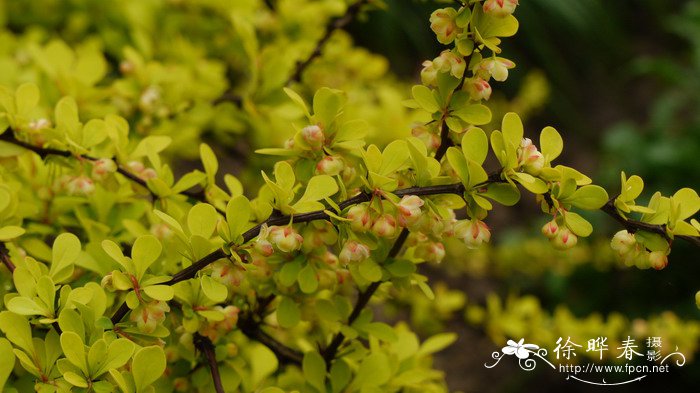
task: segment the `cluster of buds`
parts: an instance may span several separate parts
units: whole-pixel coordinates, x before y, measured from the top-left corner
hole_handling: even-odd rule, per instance
[[[338,156],[325,156],[317,163],[316,168],[316,172],[317,174],[333,176],[339,175],[345,167],[345,165],[342,158]]]
[[[492,89],[489,83],[484,79],[479,76],[476,76],[465,83],[465,88],[470,95],[470,98],[475,101],[485,100],[489,100],[492,92]]]
[[[310,125],[303,128],[300,132],[302,140],[313,150],[321,150],[324,144],[325,138],[323,130],[319,125]]]
[[[229,305],[225,307],[218,306],[213,307],[213,309],[222,313],[223,315],[223,319],[215,322],[211,321],[205,324],[200,330],[200,334],[210,338],[213,342],[217,341],[220,335],[224,335],[231,331],[237,325],[240,309],[235,306]]]
[[[619,258],[628,266],[635,266],[641,269],[645,269],[651,267],[657,270],[660,270],[666,267],[668,263],[667,253],[663,251],[648,251],[644,246],[637,242],[635,235],[625,230],[621,230],[614,235],[611,241],[611,247],[616,253]]]
[[[287,253],[295,251],[300,249],[304,239],[291,225],[287,226],[273,226],[269,228],[269,241],[279,250]]]
[[[92,178],[99,180],[104,180],[108,176],[113,173],[117,172],[117,166],[115,162],[111,159],[106,158],[102,158],[92,162],[93,167],[92,170]]]
[[[507,59],[499,57],[490,57],[492,58],[487,58],[481,61],[478,66],[478,73],[482,78],[487,80],[491,77],[495,80],[501,82],[505,81],[508,77],[509,69],[515,68],[515,63]]]
[[[454,228],[454,236],[459,239],[460,239],[471,249],[475,249],[479,247],[484,243],[488,243],[490,239],[491,235],[489,228],[483,221],[476,219],[457,222]]]
[[[352,230],[356,232],[365,232],[370,231],[379,237],[392,238],[397,235],[399,228],[413,227],[418,223],[423,215],[421,208],[425,202],[420,197],[413,195],[406,195],[397,203],[395,203],[396,213],[391,215],[387,210],[375,218],[372,214],[372,209],[366,204],[360,204],[353,206],[348,210],[347,217],[350,221],[349,224]]]
[[[443,44],[449,44],[453,42],[462,29],[458,27],[456,22],[457,12],[454,8],[442,8],[434,11],[430,17],[430,27],[436,35],[439,42]]]
[[[359,262],[369,258],[370,254],[370,250],[368,246],[364,244],[354,240],[349,240],[345,242],[339,256],[339,260],[342,264],[347,265],[352,262]]]
[[[542,154],[529,138],[524,138],[518,150],[518,165],[522,167],[525,172],[535,176],[539,174],[544,166],[545,162],[544,156]]]
[[[563,250],[569,249],[573,247],[577,244],[578,238],[570,229],[565,226],[560,226],[556,219],[552,219],[551,221],[545,224],[542,228],[542,232],[550,241],[550,242],[556,249]]]
[[[165,313],[171,311],[166,301],[152,301],[148,303],[142,303],[130,313],[130,320],[136,323],[139,330],[145,333],[151,333],[155,331],[158,324],[165,320]]]
[[[142,162],[138,161],[129,161],[126,165],[130,172],[134,174],[143,180],[147,180],[152,179],[157,177],[156,171],[152,168],[146,168]]]
[[[456,78],[462,78],[466,69],[466,63],[460,55],[450,50],[445,50],[437,57],[432,61],[425,61],[422,63],[423,67],[421,74],[422,83],[426,85],[437,85],[437,72],[449,73]]]
[[[499,17],[504,17],[513,14],[518,4],[518,0],[486,0],[483,5],[483,11],[488,14]]]

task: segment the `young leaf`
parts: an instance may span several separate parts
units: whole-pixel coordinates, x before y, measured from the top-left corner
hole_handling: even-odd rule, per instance
[[[421,85],[416,85],[412,87],[412,94],[417,103],[425,110],[430,113],[437,112],[440,108],[438,103],[435,98],[431,89],[425,86]]]
[[[198,203],[191,208],[187,216],[187,223],[190,234],[200,236],[208,239],[215,230],[218,218],[218,214],[216,210],[212,205],[205,203]]]
[[[132,260],[136,269],[136,276],[139,282],[147,270],[158,258],[162,251],[162,245],[155,236],[149,235],[145,235],[137,238],[134,242],[132,249]]]
[[[576,190],[569,199],[573,206],[589,210],[595,210],[599,209],[606,204],[609,198],[606,190],[599,186],[593,185],[586,185]]]
[[[325,385],[326,371],[326,364],[322,356],[317,351],[310,351],[305,354],[302,362],[302,366],[304,377],[309,384],[322,393],[326,391]]]
[[[484,131],[479,128],[470,128],[464,135],[461,142],[464,156],[480,165],[482,165],[487,156],[488,150],[488,139]]]
[[[66,357],[71,363],[79,368],[83,373],[83,375],[89,375],[89,373],[84,345],[82,340],[75,332],[62,332],[60,339],[61,347]]]
[[[297,325],[301,318],[301,313],[299,307],[296,302],[292,299],[288,297],[283,297],[278,306],[276,312],[277,320],[281,327],[286,328],[291,328]]]
[[[157,346],[148,346],[140,349],[134,356],[132,363],[132,373],[134,380],[137,393],[142,392],[162,375],[166,367],[166,360],[164,350]]]
[[[542,154],[546,157],[547,162],[550,162],[557,158],[561,153],[563,149],[563,141],[560,135],[555,128],[549,126],[544,128],[541,132],[540,137],[540,145]]]
[[[572,232],[578,236],[585,237],[589,236],[592,232],[593,229],[591,224],[586,220],[582,217],[576,213],[572,212],[566,212],[564,215],[565,221],[567,226]]]

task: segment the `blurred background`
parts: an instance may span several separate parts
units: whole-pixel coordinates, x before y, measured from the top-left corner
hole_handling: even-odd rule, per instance
[[[350,0],[128,0],[120,1],[74,0],[0,1],[0,84],[15,86],[28,80],[40,84],[46,115],[63,94],[74,94],[84,117],[116,112],[130,119],[132,134],[172,136],[171,161],[180,171],[199,166],[197,147],[200,140],[210,143],[222,160],[222,171],[235,174],[254,197],[261,169],[269,169],[274,160],[251,153],[258,147],[278,147],[295,131],[291,125],[303,116],[280,90],[297,62],[310,54],[330,18],[342,15]],[[493,232],[492,246],[471,252],[458,243],[448,244],[448,256],[440,266],[424,264],[420,267],[429,277],[437,299],[431,302],[420,291],[400,292],[376,312],[387,321],[408,321],[422,338],[443,330],[459,333],[458,342],[436,356],[436,367],[444,371],[449,390],[466,392],[591,391],[593,386],[565,380],[565,375],[540,366],[533,372],[520,371],[515,362],[504,361],[492,370],[483,367],[508,339],[524,340],[552,350],[561,336],[584,346],[589,338],[606,336],[611,350],[605,362],[614,364],[620,341],[632,335],[640,346],[648,336],[662,337],[664,355],[679,348],[689,362],[667,374],[650,374],[642,383],[616,387],[616,391],[665,391],[700,386],[700,364],[697,360],[700,329],[694,295],[700,289],[698,251],[682,243],[674,244],[669,266],[661,271],[627,268],[613,256],[608,239],[621,228],[600,212],[586,215],[597,231],[569,252],[554,251],[539,231],[545,220],[533,200],[524,199],[514,208],[496,208],[487,221]],[[503,55],[517,64],[506,83],[494,83],[490,102],[495,121],[485,129],[498,128],[503,113],[516,110],[525,121],[526,136],[536,137],[543,126],[552,125],[564,136],[565,146],[560,162],[583,171],[613,194],[620,186],[620,171],[641,176],[646,182],[645,199],[658,190],[667,195],[682,187],[700,187],[700,1],[634,0],[521,0],[516,15],[521,25],[516,37],[504,39]],[[385,0],[385,6],[361,14],[343,31],[335,32],[321,55],[294,86],[308,101],[318,87],[328,86],[348,91],[347,117],[367,119],[371,127],[370,140],[378,144],[409,135],[419,116],[400,104],[418,78],[421,63],[442,51],[427,22],[432,11],[454,1]],[[580,352],[577,361],[586,364],[588,355]],[[622,375],[607,375],[606,381],[619,381]]]

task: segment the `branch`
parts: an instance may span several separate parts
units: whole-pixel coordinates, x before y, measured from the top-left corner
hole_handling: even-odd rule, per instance
[[[0,242],[0,259],[10,272],[10,273],[14,273],[15,267],[9,255],[9,251],[6,246],[4,242]]]
[[[47,148],[33,145],[17,139],[14,135],[14,130],[8,129],[0,136],[0,140],[22,147],[37,154],[43,159],[51,155],[65,157],[75,156],[72,152],[53,148]],[[161,198],[148,187],[147,182],[120,165],[117,165],[117,172],[124,176],[129,180],[139,185],[147,190],[154,199]],[[180,193],[190,198],[204,203],[208,203],[204,190],[196,191],[186,191]],[[86,154],[76,156],[80,158],[91,161],[96,161],[100,159]],[[218,212],[225,216],[225,212],[215,207]]]
[[[222,384],[215,353],[215,348],[211,340],[207,337],[203,336],[195,332],[193,340],[197,349],[205,355],[210,369],[215,390],[218,393],[224,393],[225,391]]]
[[[668,235],[666,225],[659,225],[651,224],[636,220],[628,219],[619,214],[614,204],[615,197],[612,197],[600,210],[602,211],[610,216],[620,223],[625,229],[632,233],[639,231],[644,231],[657,234],[665,238],[667,241],[672,242],[673,239]],[[700,247],[700,237],[694,236],[679,235],[675,237],[686,241],[697,247]]]
[[[367,0],[359,0],[347,8],[345,14],[339,17],[334,18],[327,23],[324,34],[320,39],[311,53],[305,60],[297,62],[295,70],[286,83],[287,86],[294,82],[300,82],[302,74],[309,65],[318,57],[319,57],[324,46],[335,31],[344,27],[354,19],[364,5],[370,2]]]

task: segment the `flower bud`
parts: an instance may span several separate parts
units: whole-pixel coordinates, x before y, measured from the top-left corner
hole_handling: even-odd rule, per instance
[[[324,135],[323,131],[320,126],[316,125],[310,125],[303,128],[301,132],[302,137],[307,144],[314,150],[319,150],[323,147],[324,141]]]
[[[333,176],[340,174],[344,167],[343,161],[340,157],[336,156],[326,156],[318,162],[316,166],[316,174],[323,174]]]
[[[437,74],[438,70],[437,69],[432,61],[427,60],[422,63],[423,68],[420,74],[422,83],[427,86],[432,86],[436,85],[437,81]]]
[[[463,58],[449,50],[444,50],[446,51],[441,52],[440,56],[433,60],[433,65],[438,71],[443,72],[448,72],[457,79],[461,78],[464,74],[466,67],[466,63]]]
[[[140,98],[139,103],[141,109],[147,112],[152,111],[154,108],[156,103],[160,100],[161,96],[160,92],[158,88],[154,86],[150,86],[143,92]]]
[[[254,249],[263,256],[267,257],[271,256],[274,252],[273,246],[272,245],[268,240],[259,238],[254,242]]]
[[[576,235],[571,232],[568,228],[564,227],[565,228],[560,228],[557,234],[554,238],[550,239],[550,241],[554,247],[560,250],[565,250],[574,247],[577,243],[578,239]]]
[[[369,248],[365,245],[356,241],[352,240],[348,240],[344,245],[340,253],[339,257],[339,261],[346,265],[351,262],[357,262],[362,261],[370,257],[370,252]]]
[[[83,195],[87,196],[93,193],[95,188],[93,181],[89,178],[85,176],[78,176],[69,181],[66,185],[67,192],[71,195]]]
[[[445,256],[445,249],[443,244],[438,242],[432,242],[428,241],[419,243],[416,249],[414,254],[416,257],[429,262],[440,263]]]
[[[104,159],[99,159],[93,162],[92,177],[96,179],[102,179],[106,178],[109,174],[117,171],[117,166],[115,162],[111,159],[103,158]]]
[[[101,283],[101,287],[106,289],[106,290],[111,292],[115,291],[115,289],[113,285],[113,280],[111,272],[102,278]]]
[[[614,235],[611,241],[611,248],[615,251],[621,256],[627,255],[634,250],[637,242],[634,235],[630,233],[626,230],[621,230]]]
[[[518,162],[528,174],[538,175],[544,166],[544,157],[538,150],[529,138],[524,138],[521,143],[520,149],[518,151]]]
[[[426,146],[429,151],[434,151],[438,149],[441,143],[440,137],[435,133],[431,132],[425,125],[421,124],[412,129],[412,135],[422,141]]]
[[[485,100],[489,100],[492,90],[490,84],[486,81],[480,77],[476,77],[469,82],[466,86],[472,100],[476,101]]]
[[[48,119],[44,118],[41,118],[36,120],[32,121],[28,124],[28,128],[33,131],[39,131],[44,129],[51,128],[52,124]]]
[[[494,16],[500,17],[504,17],[512,14],[518,4],[518,0],[486,0],[483,5],[483,9],[484,13],[490,14]]]
[[[649,254],[648,258],[652,268],[657,270],[661,270],[665,268],[668,264],[668,258],[665,252],[659,251],[654,251]]]
[[[162,322],[165,318],[165,312],[171,311],[167,303],[163,301],[152,301],[152,302],[140,305],[130,313],[130,319],[132,322],[136,322],[138,329],[145,333],[151,333],[155,331],[158,323]]]
[[[229,287],[238,287],[244,278],[244,272],[241,268],[234,265],[227,261],[220,261],[213,264],[212,267],[211,277],[215,280]]]
[[[350,225],[351,229],[356,232],[364,232],[369,230],[372,226],[372,221],[369,207],[364,204],[360,204],[352,207],[349,210],[346,217],[351,220]]]
[[[395,218],[389,214],[383,214],[375,221],[372,227],[372,231],[379,237],[387,237],[389,238],[394,236],[396,232],[397,227]]]
[[[404,196],[398,204],[398,209],[399,213],[398,217],[399,223],[402,227],[406,227],[413,224],[420,218],[421,212],[421,207],[423,206],[424,202],[420,197],[413,195],[408,196]]]
[[[508,69],[514,68],[515,64],[511,61],[507,59],[498,57],[488,58],[482,61],[480,65],[480,69],[488,73],[493,79],[497,81],[502,82],[506,80],[508,76]]]
[[[489,228],[483,221],[476,219],[472,220],[462,221],[455,225],[455,237],[462,239],[469,249],[476,249],[484,243],[489,242],[491,235]]]
[[[553,219],[542,227],[542,232],[547,238],[551,239],[555,238],[558,234],[559,230],[559,226],[556,221],[556,220]]]
[[[338,264],[339,260],[338,256],[337,256],[333,253],[329,251],[325,251],[321,257],[320,258],[323,262],[324,263],[330,266],[335,266]]]
[[[291,252],[300,249],[303,242],[303,238],[295,229],[290,226],[281,227],[279,226],[270,227],[270,240],[280,251],[287,252]]]
[[[433,12],[430,17],[430,27],[437,36],[438,41],[443,44],[450,44],[455,38],[458,32],[458,28],[456,24],[457,11],[453,8],[442,8],[444,9],[439,9]]]

